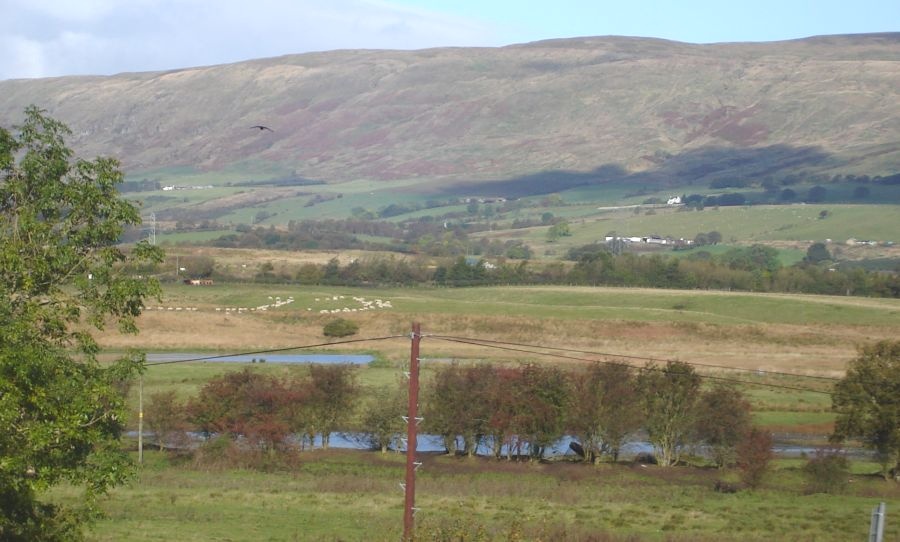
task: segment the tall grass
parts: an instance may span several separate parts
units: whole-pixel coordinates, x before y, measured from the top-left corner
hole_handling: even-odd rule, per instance
[[[862,539],[867,531],[870,508],[879,500],[900,500],[900,487],[863,474],[854,474],[846,495],[805,495],[798,461],[785,462],[759,491],[724,495],[713,491],[716,479],[734,479],[733,472],[687,468],[667,469],[629,465],[527,464],[427,456],[418,474],[416,522],[422,539],[458,540],[467,538],[437,535],[441,533],[482,533],[485,540],[508,540],[513,533],[523,540],[841,540]],[[107,516],[90,532],[92,540],[396,540],[401,533],[403,493],[397,484],[402,479],[403,457],[361,452],[334,452],[313,454],[295,470],[269,473],[231,469],[208,471],[187,465],[173,465],[157,452],[150,452],[138,479],[131,486],[115,490],[104,506]],[[900,536],[900,525],[888,522],[886,540]],[[75,498],[62,490],[57,499]]]

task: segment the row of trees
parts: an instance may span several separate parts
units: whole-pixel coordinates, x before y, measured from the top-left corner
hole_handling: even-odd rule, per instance
[[[256,279],[265,282],[359,286],[434,284],[453,287],[501,284],[547,284],[625,286],[684,289],[710,289],[888,297],[900,297],[900,275],[866,270],[861,268],[837,269],[818,266],[810,259],[791,267],[781,266],[776,249],[761,245],[735,248],[717,256],[702,251],[685,258],[676,258],[657,255],[642,256],[630,253],[613,254],[600,245],[590,245],[571,250],[570,257],[578,259],[573,263],[554,262],[537,266],[524,260],[502,260],[490,265],[482,259],[460,257],[440,260],[436,267],[431,260],[384,257],[362,258],[342,266],[336,259],[324,264],[305,264],[293,272],[279,271],[270,266],[260,271]],[[215,273],[221,279],[228,279],[227,275]],[[210,266],[202,266],[206,273]]]
[[[147,410],[148,427],[155,433],[160,449],[170,445],[181,446],[185,444],[185,431],[192,427],[208,437],[214,434],[233,440],[242,439],[255,449],[272,453],[292,448],[297,444],[302,447],[313,443],[318,435],[324,448],[328,448],[330,434],[344,427],[358,398],[358,388],[350,365],[312,365],[307,375],[291,377],[284,379],[247,369],[229,373],[208,382],[197,395],[185,404],[179,402],[174,392],[163,392],[151,395]]]
[[[425,390],[423,430],[441,437],[448,452],[473,456],[480,452],[496,458],[525,456],[542,459],[548,447],[570,434],[576,441],[572,448],[588,462],[597,462],[603,455],[617,461],[623,446],[643,431],[654,447],[660,465],[676,465],[687,446],[704,444],[718,467],[734,464],[736,447],[750,434],[750,406],[739,391],[726,385],[703,389],[700,376],[687,364],[671,361],[664,367],[648,367],[639,371],[620,363],[597,363],[589,367],[571,371],[534,364],[514,366],[452,364],[439,368]],[[185,404],[179,403],[171,391],[151,395],[147,411],[148,426],[157,436],[160,447],[180,443],[187,428],[247,443],[252,449],[271,452],[301,448],[319,439],[327,449],[331,432],[349,430],[356,411],[364,412],[353,429],[359,432],[372,447],[385,450],[404,432],[405,392],[399,387],[381,389],[370,396],[357,387],[351,365],[312,365],[308,374],[283,379],[247,368],[213,379]]]
[[[450,365],[438,370],[424,408],[425,430],[443,437],[447,451],[474,455],[480,449],[497,458],[524,455],[541,459],[548,447],[566,435],[574,437],[573,449],[588,462],[597,462],[603,455],[617,461],[624,445],[644,432],[655,450],[657,462],[668,467],[678,463],[684,450],[693,445],[706,445],[717,466],[733,465],[737,447],[751,433],[750,406],[739,391],[729,386],[701,387],[701,378],[690,365],[673,361],[662,367],[651,366],[640,370],[618,363],[597,363],[587,368],[567,372],[557,367],[528,364],[519,367]]]
[[[653,445],[657,462],[665,466],[678,465],[685,451],[703,447],[712,461],[720,467],[738,464],[748,486],[759,482],[771,453],[771,436],[752,427],[750,405],[739,389],[723,383],[703,387],[701,376],[688,364],[670,360],[666,365],[637,368],[617,362],[600,362],[573,369],[530,363],[517,366],[482,364],[472,365],[450,364],[439,366],[423,392],[423,431],[440,436],[448,453],[509,458],[524,456],[540,460],[549,447],[568,434],[573,440],[572,449],[587,462],[598,462],[603,456],[617,461],[625,444],[644,437]],[[366,391],[357,386],[353,365],[311,365],[308,374],[281,378],[246,369],[213,379],[185,404],[180,404],[172,391],[152,395],[147,411],[148,426],[156,433],[160,444],[180,442],[188,428],[248,443],[253,449],[271,452],[301,448],[319,439],[327,449],[331,433],[351,430],[373,448],[384,451],[396,443],[406,428],[402,420],[406,407],[405,387],[400,384]],[[832,440],[836,443],[855,438],[877,453],[885,475],[900,472],[900,341],[883,341],[863,348],[835,389],[832,406],[838,415]]]

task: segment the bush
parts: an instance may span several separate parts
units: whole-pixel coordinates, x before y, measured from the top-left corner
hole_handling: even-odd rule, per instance
[[[755,488],[761,485],[769,469],[769,464],[773,458],[772,445],[772,438],[769,433],[753,427],[736,447],[737,463],[740,473],[741,480],[748,488]]]
[[[349,336],[356,334],[359,330],[358,324],[352,321],[340,318],[327,323],[323,328],[323,334],[327,337],[337,337],[337,338]]]
[[[812,493],[823,493],[836,494],[841,493],[847,488],[850,464],[848,459],[837,450],[819,450],[813,458],[809,459],[803,468],[803,472],[807,479],[807,492]]]

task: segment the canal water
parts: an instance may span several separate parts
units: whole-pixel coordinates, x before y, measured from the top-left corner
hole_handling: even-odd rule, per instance
[[[205,362],[242,363],[262,362],[267,363],[286,363],[347,364],[355,364],[360,365],[367,364],[374,360],[374,356],[364,354],[360,355],[342,354],[275,354],[219,355],[204,353],[191,353],[147,353],[147,363],[200,361]]]

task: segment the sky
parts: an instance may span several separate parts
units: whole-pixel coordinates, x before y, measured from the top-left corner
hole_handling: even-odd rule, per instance
[[[651,37],[694,43],[785,40],[817,35],[900,31],[900,1],[896,0],[551,0],[37,0],[0,0],[0,80],[75,75],[110,75],[123,72],[164,70],[209,65],[291,54],[338,49],[415,49],[450,46],[500,46],[546,39],[608,35]]]

